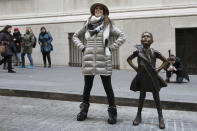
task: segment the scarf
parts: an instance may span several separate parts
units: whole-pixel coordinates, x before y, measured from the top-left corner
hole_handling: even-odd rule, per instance
[[[105,52],[106,56],[110,56],[111,54],[111,53],[108,46],[109,46],[109,38],[110,28],[110,24],[109,24],[106,26],[104,26],[104,24],[105,16],[103,15],[99,17],[92,16],[90,20],[90,22],[87,22],[86,27],[85,39],[88,40],[91,38],[95,37],[102,29],[103,31],[103,43],[105,48]]]
[[[43,36],[48,32],[45,31],[46,32],[42,32],[39,34]]]

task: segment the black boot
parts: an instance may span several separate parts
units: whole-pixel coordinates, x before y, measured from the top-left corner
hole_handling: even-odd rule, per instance
[[[3,65],[3,69],[6,70],[7,68],[7,66],[6,61]]]
[[[108,122],[110,124],[115,124],[117,121],[117,110],[115,106],[112,106],[108,108],[108,113],[109,117]]]
[[[8,70],[8,73],[16,73],[16,71],[10,70]]]
[[[87,117],[88,110],[89,108],[89,104],[81,103],[80,106],[80,112],[77,116],[77,121],[82,121],[86,119]]]
[[[12,57],[10,55],[7,59],[8,67],[8,73],[15,73],[17,72],[13,71],[12,64]]]
[[[140,94],[138,106],[138,110],[137,115],[134,121],[133,120],[133,125],[137,126],[138,125],[140,124],[142,120],[141,115],[142,110],[144,102],[146,95],[146,93],[144,92],[140,92]]]

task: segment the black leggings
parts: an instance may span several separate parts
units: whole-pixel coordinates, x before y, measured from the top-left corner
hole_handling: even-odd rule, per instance
[[[46,65],[46,59],[47,57],[49,66],[51,66],[51,61],[50,52],[45,53],[47,52],[42,52],[44,65]]]
[[[111,83],[111,76],[106,76],[102,75],[99,77],[101,77],[104,88],[107,95],[109,106],[115,106],[114,92],[113,91]],[[94,75],[85,75],[84,78],[85,86],[84,84],[83,99],[83,103],[89,104],[89,99],[91,90],[93,85]]]

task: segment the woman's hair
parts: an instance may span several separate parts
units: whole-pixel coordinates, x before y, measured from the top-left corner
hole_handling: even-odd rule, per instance
[[[46,29],[43,25],[40,29],[41,32],[44,28],[46,32]]]
[[[26,31],[32,32],[32,31],[31,27],[27,26],[26,29]]]
[[[108,25],[108,24],[112,25],[112,21],[111,20],[108,16],[109,15],[105,15],[104,26]]]
[[[7,32],[8,29],[13,27],[10,25],[6,25],[0,32]]]

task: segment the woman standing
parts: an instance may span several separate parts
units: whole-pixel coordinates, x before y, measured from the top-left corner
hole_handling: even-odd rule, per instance
[[[46,60],[47,57],[48,61],[48,66],[50,69],[51,65],[51,61],[50,52],[51,52],[53,48],[51,43],[53,39],[50,33],[48,32],[47,31],[45,27],[41,27],[41,32],[39,36],[39,40],[38,41],[41,47],[41,51],[43,56],[44,67],[47,67]]]
[[[8,62],[8,73],[16,73],[16,72],[12,70],[12,56],[14,52],[15,54],[15,48],[13,40],[13,36],[11,34],[12,26],[8,25],[7,24],[1,32],[0,30],[0,45],[4,47],[4,52],[1,52],[1,54],[3,57],[4,58],[0,61],[0,65],[4,63]]]
[[[21,57],[21,40],[22,42],[21,34],[19,30],[19,28],[14,28],[13,38],[15,39],[13,39],[15,44],[16,49],[15,60],[15,66],[21,65],[22,62]]]
[[[31,27],[26,27],[26,33],[24,35],[23,40],[22,38],[21,49],[22,64],[21,68],[25,68],[25,54],[27,54],[27,56],[30,62],[30,66],[27,67],[30,69],[36,68],[34,66],[34,65],[33,61],[32,56],[31,57],[33,45],[35,41],[35,37],[31,29]]]
[[[111,83],[112,67],[112,62],[111,51],[115,50],[116,49],[124,43],[126,38],[123,32],[121,32],[118,28],[114,26],[108,16],[109,15],[109,11],[107,7],[103,4],[99,3],[96,3],[92,5],[90,9],[91,15],[88,20],[86,24],[77,32],[73,35],[73,40],[76,45],[82,50],[83,54],[83,60],[82,67],[84,78],[85,85],[84,86],[83,97],[83,101],[80,106],[81,110],[79,114],[77,115],[77,119],[78,121],[82,121],[86,119],[89,107],[89,102],[90,92],[92,88],[94,77],[96,75],[100,75],[101,77],[104,88],[107,95],[109,105],[108,112],[109,116],[108,123],[111,124],[115,124],[117,120],[117,111],[114,98],[114,94]],[[110,38],[110,36],[117,36],[117,40],[113,43],[111,43]],[[79,38],[80,37],[85,37],[86,43],[82,43]]]

